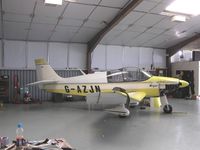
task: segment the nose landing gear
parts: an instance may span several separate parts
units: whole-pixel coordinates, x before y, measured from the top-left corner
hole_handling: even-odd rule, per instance
[[[164,105],[163,109],[164,113],[168,114],[172,113],[173,109],[171,105],[167,104],[165,105]]]
[[[168,100],[164,92],[161,92],[160,97],[162,105],[163,103],[164,105],[163,109],[164,113],[169,114],[171,114],[173,110],[173,108],[168,102]]]

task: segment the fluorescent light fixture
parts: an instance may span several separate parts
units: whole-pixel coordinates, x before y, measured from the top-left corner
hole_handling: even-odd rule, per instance
[[[77,0],[64,0],[67,2],[77,2]]]
[[[178,38],[182,38],[186,36],[187,35],[187,31],[183,30],[185,31],[178,32],[180,31],[176,31],[175,34]]]
[[[176,31],[175,34],[177,37],[181,37],[181,36],[180,32]]]
[[[186,16],[180,15],[176,15],[172,17],[171,21],[173,22],[177,21],[178,22],[185,22],[186,20]]]
[[[170,4],[166,9],[166,11],[178,13],[183,14],[192,15],[196,16],[200,14],[200,0],[176,0]]]
[[[56,5],[62,5],[62,0],[45,0],[45,4]]]

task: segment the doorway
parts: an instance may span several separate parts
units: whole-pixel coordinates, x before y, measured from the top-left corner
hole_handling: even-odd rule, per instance
[[[195,86],[194,83],[194,71],[190,70],[178,70],[177,69],[176,74],[179,79],[187,81],[189,84],[190,85],[184,88],[179,89],[176,93],[176,97],[181,98],[186,98],[190,99],[192,96],[193,95],[195,94],[194,87]]]

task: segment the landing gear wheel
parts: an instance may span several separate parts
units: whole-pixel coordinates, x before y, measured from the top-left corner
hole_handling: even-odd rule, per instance
[[[163,109],[164,113],[170,114],[171,112],[172,114],[173,109],[171,105],[167,104],[165,105],[164,105]]]
[[[125,118],[129,116],[123,115],[118,115],[119,118]]]
[[[124,110],[124,113],[120,113],[118,116],[120,117],[118,118],[125,118],[129,116],[130,112],[126,107]]]
[[[128,109],[127,108],[127,112],[125,113],[121,113],[117,116],[119,116],[119,118],[124,118],[128,117],[130,113]]]

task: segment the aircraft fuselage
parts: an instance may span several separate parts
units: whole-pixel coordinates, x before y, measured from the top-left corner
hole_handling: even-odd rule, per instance
[[[145,91],[147,97],[150,96],[159,96],[159,84],[153,84],[153,87],[151,83],[135,82],[130,82],[128,83],[105,83],[99,84],[101,83],[86,84],[88,83],[82,84],[69,84],[65,83],[59,84],[47,84],[43,87],[49,92],[55,93],[59,93],[73,95],[88,96],[86,95],[100,92],[105,93],[109,93],[114,92],[111,90],[115,87],[120,87],[124,89],[126,89],[127,92],[136,92]]]

